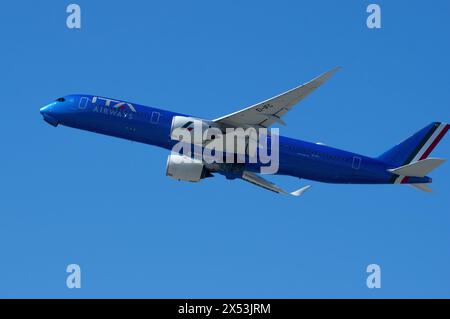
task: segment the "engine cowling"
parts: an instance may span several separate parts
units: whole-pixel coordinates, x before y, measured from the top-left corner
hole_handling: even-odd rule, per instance
[[[207,172],[202,161],[182,155],[173,154],[168,156],[166,168],[166,176],[168,176],[178,180],[193,182],[197,182],[203,178],[207,176]]]
[[[189,133],[189,138],[192,143],[201,145],[206,141],[203,140],[204,134],[208,129],[215,128],[220,129],[215,122],[191,117],[179,116],[173,116],[172,123],[170,132],[170,136],[172,140],[182,141],[184,135]]]

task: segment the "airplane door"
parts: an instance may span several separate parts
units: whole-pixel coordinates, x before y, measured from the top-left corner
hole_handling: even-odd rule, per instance
[[[86,109],[88,104],[89,99],[86,97],[81,97],[79,103],[79,109]]]
[[[152,112],[150,122],[153,124],[158,124],[159,122],[160,117],[160,113],[158,112]]]
[[[352,167],[353,169],[358,170],[360,168],[361,162],[361,157],[355,156],[353,158]]]

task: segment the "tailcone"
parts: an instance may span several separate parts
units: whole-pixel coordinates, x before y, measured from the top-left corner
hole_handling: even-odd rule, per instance
[[[432,178],[427,176],[423,177],[406,176],[402,181],[402,184],[425,184],[432,183]]]

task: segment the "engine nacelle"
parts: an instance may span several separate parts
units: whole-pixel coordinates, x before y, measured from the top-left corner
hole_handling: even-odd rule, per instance
[[[173,154],[168,156],[166,168],[166,175],[175,179],[184,181],[197,182],[206,176],[208,172],[205,168],[203,162],[200,160],[181,155]]]
[[[219,128],[216,123],[212,121],[204,120],[196,118],[191,117],[179,116],[173,116],[170,134],[171,139],[179,141],[183,140],[184,134],[190,140],[192,144],[202,145],[202,144],[209,139],[203,139],[205,131],[212,128]]]

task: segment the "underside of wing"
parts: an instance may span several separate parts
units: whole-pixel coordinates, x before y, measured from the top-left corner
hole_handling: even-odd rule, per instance
[[[256,104],[244,109],[214,120],[215,122],[227,127],[239,127],[246,128],[250,127],[259,128],[265,128],[269,127],[275,123],[285,124],[281,117],[287,112],[296,104],[302,100],[321,85],[329,78],[341,68],[337,67],[315,78],[307,83],[276,96],[262,102]]]
[[[310,188],[310,184],[300,189],[290,193],[285,191],[269,181],[254,173],[246,171],[244,171],[242,177],[242,179],[255,185],[266,189],[280,194],[290,195],[295,196],[299,196],[308,189]]]

